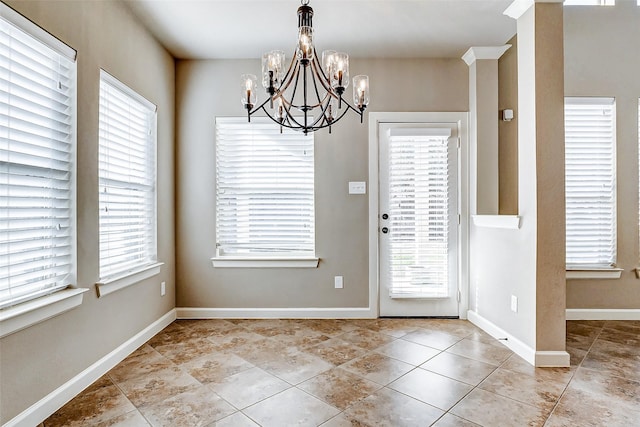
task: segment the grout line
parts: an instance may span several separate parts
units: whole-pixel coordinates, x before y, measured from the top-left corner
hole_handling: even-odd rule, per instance
[[[243,408],[239,408],[229,402],[209,387],[221,399],[237,410],[234,413],[240,413],[256,423],[258,422],[243,411],[264,401],[294,388],[334,408],[339,412],[334,416],[322,422],[324,423],[344,413],[348,409],[374,394],[379,392],[384,389],[399,393],[413,399],[443,411],[442,415],[432,423],[436,423],[441,419],[448,414],[467,420],[449,411],[471,394],[474,390],[479,389],[513,401],[522,404],[533,407],[537,409],[541,409],[539,406],[530,404],[519,400],[483,389],[480,386],[492,375],[499,369],[503,369],[512,372],[522,373],[519,371],[512,371],[504,366],[513,357],[519,357],[512,351],[510,356],[500,362],[497,366],[471,357],[450,353],[446,353],[459,357],[463,357],[476,362],[488,364],[492,366],[493,370],[476,384],[469,384],[447,376],[421,367],[425,363],[443,354],[456,345],[464,340],[468,340],[480,343],[486,345],[493,345],[481,340],[474,340],[470,338],[473,334],[472,332],[461,338],[458,336],[442,330],[417,327],[410,332],[398,337],[386,333],[394,331],[381,332],[371,329],[365,326],[359,326],[353,331],[364,330],[381,334],[394,339],[389,342],[372,349],[367,349],[363,348],[364,354],[339,365],[333,365],[328,369],[302,381],[295,384],[289,382],[278,376],[267,371],[260,366],[247,361],[239,355],[232,351],[230,352],[253,366],[250,369],[256,368],[286,383],[288,387],[274,394],[259,400]],[[326,401],[322,398],[311,393],[299,387],[304,383],[320,376],[331,370],[339,368],[352,361],[372,354],[380,354],[393,360],[407,364],[411,366],[410,370],[386,384],[381,384],[354,372],[349,371],[350,373],[359,377],[366,381],[374,383],[377,387],[374,391],[361,399],[355,401],[349,405],[343,410]],[[417,368],[461,383],[471,387],[468,391],[446,410],[444,410],[407,394],[389,387],[394,382],[399,380],[412,372],[416,371]],[[439,351],[437,353],[423,362],[417,365],[403,361],[394,357],[382,354],[377,351],[380,347],[390,344],[399,340]],[[447,334],[455,337],[457,341],[446,348],[442,350],[404,339],[406,335],[420,330],[433,331]],[[545,419],[545,426],[554,413],[575,377],[579,369],[590,369],[582,366],[585,360],[589,355],[594,345],[600,338],[607,324],[606,321],[600,328],[581,361],[575,368],[555,403]],[[111,419],[133,412],[135,410],[147,423],[151,424],[138,407],[132,403],[118,383],[112,377],[110,371],[105,374],[111,384],[116,386],[119,391],[135,409],[117,415]],[[249,327],[247,323],[238,323],[228,322],[228,327],[239,327],[248,332],[258,334],[271,341],[278,342],[275,336],[266,336],[259,334]],[[187,375],[191,375],[183,368],[183,364],[179,364],[175,362],[161,353],[147,342],[140,346],[149,345],[152,350],[163,358],[170,362],[171,365],[177,367]],[[176,327],[180,330],[192,330],[191,324],[182,324],[174,322]],[[336,335],[323,334],[332,339],[339,338],[352,331],[343,331]],[[290,346],[298,352],[311,355],[322,360],[325,360],[296,346]],[[204,383],[194,378],[201,386],[210,386],[212,383]],[[348,341],[352,345],[361,348],[361,347]],[[130,378],[136,378],[139,376],[135,375]],[[204,337],[212,341],[210,337]],[[131,379],[126,377],[125,381]],[[237,373],[245,372],[246,370]]]
[[[598,332],[596,336],[587,350],[580,362],[576,367],[569,380],[565,386],[562,392],[556,401],[545,421],[545,426],[549,420],[554,413],[560,402],[566,393],[566,392],[574,379],[579,369],[582,368],[582,364],[589,354],[593,346],[600,336],[606,324],[606,321]]]

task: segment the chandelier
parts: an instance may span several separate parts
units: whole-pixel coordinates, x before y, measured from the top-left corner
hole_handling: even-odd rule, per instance
[[[262,104],[257,105],[257,77],[252,74],[241,75],[241,101],[248,113],[249,122],[253,114],[261,110],[272,120],[280,125],[281,133],[283,127],[301,131],[305,134],[325,128],[331,133],[331,126],[344,117],[349,110],[359,115],[362,124],[364,111],[369,103],[369,80],[367,75],[354,76],[352,83],[354,107],[342,97],[349,84],[349,56],[345,53],[326,50],[322,52],[322,62],[320,62],[313,43],[313,29],[312,25],[313,9],[308,5],[310,0],[301,0],[302,5],[298,9],[298,42],[290,64],[285,72],[285,52],[277,50],[266,53],[262,56],[262,84],[269,96]]]

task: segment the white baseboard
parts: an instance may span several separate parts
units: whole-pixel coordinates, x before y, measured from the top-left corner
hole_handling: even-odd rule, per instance
[[[570,355],[565,351],[537,351],[535,354],[535,362],[534,366],[539,367],[570,367]]]
[[[566,309],[566,320],[640,320],[640,309]]]
[[[105,356],[90,366],[67,382],[3,425],[5,427],[35,426],[39,424],[114,367],[134,351],[176,319],[176,311],[173,309]]]
[[[275,318],[336,319],[353,319],[376,318],[378,313],[369,308],[352,308],[348,307],[344,308],[199,308],[181,307],[176,309],[178,319],[184,319],[233,318],[248,318],[252,319]]]
[[[479,327],[493,337],[497,339],[519,356],[532,365],[538,367],[570,367],[569,363],[570,355],[565,351],[541,351],[537,352],[532,348],[482,316],[473,311],[469,310],[467,313],[468,320],[475,325]]]

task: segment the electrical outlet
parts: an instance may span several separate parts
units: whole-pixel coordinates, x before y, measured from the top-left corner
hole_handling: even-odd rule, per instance
[[[511,310],[515,313],[519,312],[518,311],[518,299],[516,296],[512,295],[511,298]]]
[[[336,276],[335,275],[334,280],[335,289],[342,289],[343,287],[343,276]]]
[[[349,194],[366,194],[366,182],[349,182]]]
[[[161,287],[160,292],[161,296],[165,296],[166,292],[166,282],[162,281],[164,282],[161,282]]]

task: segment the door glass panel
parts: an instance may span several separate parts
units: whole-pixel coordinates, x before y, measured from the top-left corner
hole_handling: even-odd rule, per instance
[[[451,163],[456,160],[449,147],[450,129],[429,129],[429,133],[421,129],[402,129],[389,135],[389,175],[388,186],[389,202],[388,271],[389,297],[394,298],[446,298],[450,296],[450,249],[451,209],[456,206],[451,200],[455,195],[455,180],[451,178],[451,172],[455,169]]]

